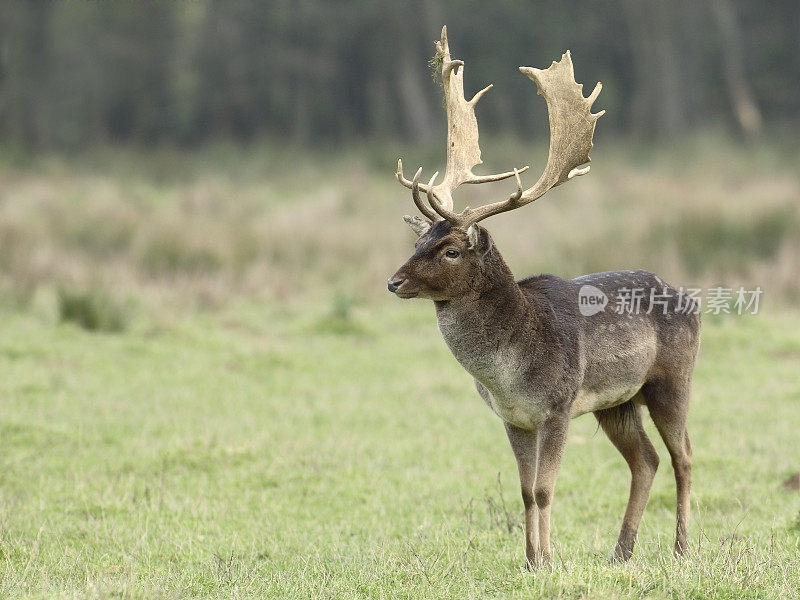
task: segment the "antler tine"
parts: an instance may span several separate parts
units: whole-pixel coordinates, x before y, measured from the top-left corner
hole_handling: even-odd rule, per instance
[[[434,181],[440,172],[436,171],[433,175],[430,180],[427,187],[427,196],[430,206],[435,210],[438,215],[454,224],[458,221],[459,215],[454,213],[446,207],[435,197],[434,190]]]
[[[415,204],[422,214],[432,221],[438,220],[437,213],[433,211],[422,202],[419,191],[419,178],[422,172],[422,167],[419,167],[414,176],[412,183],[412,197]],[[426,191],[430,199],[430,183]]]
[[[419,193],[420,189],[427,194],[428,188],[423,184],[419,184],[417,180],[422,171],[422,167],[419,168],[413,180],[406,179],[403,172],[402,160],[398,159],[397,169],[395,175],[398,181],[404,186],[412,190],[412,197],[416,206],[427,218],[434,221],[439,219],[437,214],[427,207],[421,199]]]
[[[512,194],[509,198],[510,201],[515,202],[519,201],[523,194],[523,190],[520,176],[519,175],[519,171],[516,169],[514,169],[514,173],[517,186],[517,191]]]
[[[559,62],[554,61],[549,68],[542,70],[529,67],[520,67],[520,71],[537,84],[539,94],[544,96],[547,103],[550,126],[550,141],[548,161],[544,171],[535,185],[521,193],[520,177],[516,176],[519,190],[505,201],[463,211],[459,216],[459,226],[464,227],[493,215],[518,208],[534,201],[551,189],[573,178],[589,172],[590,166],[580,167],[590,161],[589,153],[593,145],[592,139],[597,119],[606,112],[592,113],[590,108],[602,89],[601,82],[597,84],[588,98],[583,98],[581,86],[574,81],[574,71],[569,50]]]
[[[484,88],[476,93],[473,97],[469,102],[472,106],[475,106],[479,100],[483,97],[483,95],[493,88],[493,84],[489,84]]]

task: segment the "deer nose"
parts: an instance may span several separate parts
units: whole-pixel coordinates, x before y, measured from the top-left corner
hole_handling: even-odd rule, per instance
[[[398,279],[394,280],[389,280],[387,283],[388,290],[391,292],[396,292],[399,288],[404,282],[406,280],[402,279]]]

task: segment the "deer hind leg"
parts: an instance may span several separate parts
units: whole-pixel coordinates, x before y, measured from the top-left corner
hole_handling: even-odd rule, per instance
[[[647,383],[642,390],[652,419],[665,443],[670,454],[676,481],[677,513],[676,525],[675,554],[682,555],[688,550],[688,530],[690,511],[691,472],[692,454],[690,441],[686,425],[689,402],[689,381],[678,385],[662,382]]]
[[[536,567],[539,555],[538,512],[534,496],[534,487],[536,478],[537,450],[537,432],[521,429],[506,422],[506,431],[516,459],[519,473],[522,497],[524,506],[525,518],[526,561],[528,568]]]
[[[598,411],[594,413],[605,433],[627,462],[631,472],[630,493],[618,540],[611,561],[626,561],[631,557],[640,523],[649,497],[652,484],[659,462],[658,454],[643,428],[639,405],[631,400],[615,407]]]

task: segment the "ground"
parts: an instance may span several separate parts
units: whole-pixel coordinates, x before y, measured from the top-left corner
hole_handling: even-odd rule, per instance
[[[782,484],[800,469],[798,433],[800,313],[767,305],[757,316],[705,316],[689,424],[695,452],[690,555],[682,560],[673,559],[674,482],[668,456],[650,421],[647,426],[662,458],[632,561],[626,565],[608,564],[628,494],[628,469],[589,414],[574,421],[553,504],[554,567],[526,572],[516,467],[500,421],[488,410],[441,340],[430,304],[387,297],[364,305],[331,307],[328,302],[237,302],[215,311],[192,311],[182,316],[134,318],[124,332],[90,332],[70,322],[54,323],[46,310],[2,310],[0,350],[0,597],[370,598],[797,598],[800,579],[800,492]]]

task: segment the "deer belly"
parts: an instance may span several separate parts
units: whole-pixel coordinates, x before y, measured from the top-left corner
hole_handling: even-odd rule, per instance
[[[576,396],[570,408],[570,418],[574,418],[587,413],[612,407],[623,403],[632,398],[639,390],[644,383],[643,381],[632,384],[609,387],[597,391],[581,389]]]

